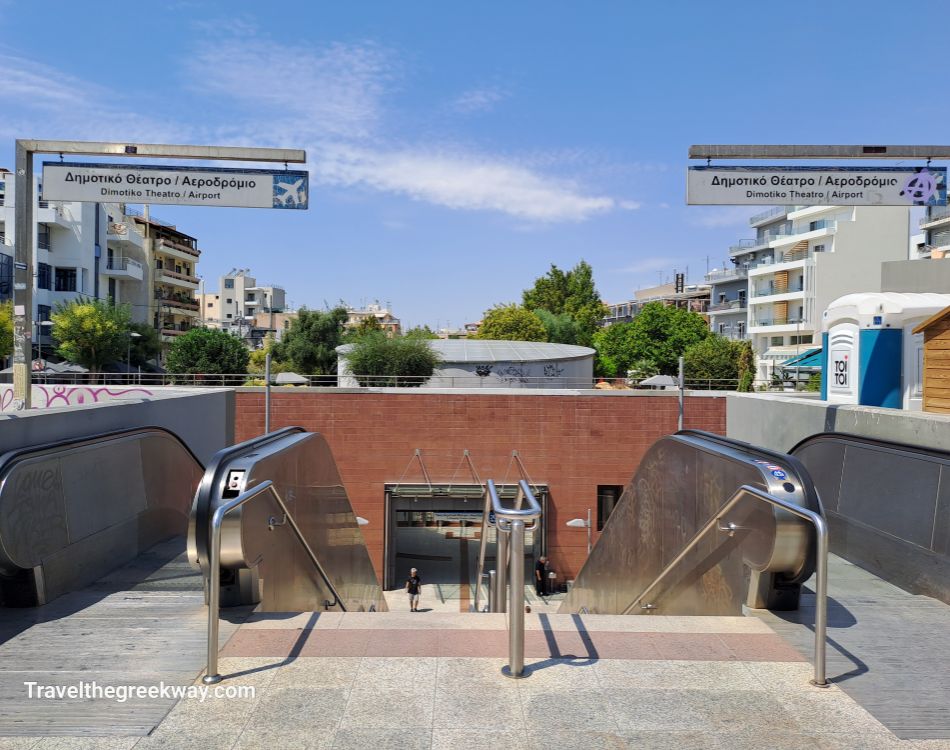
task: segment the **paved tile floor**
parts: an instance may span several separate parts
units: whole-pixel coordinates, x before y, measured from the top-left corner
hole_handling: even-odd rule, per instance
[[[182,699],[150,736],[98,738],[50,737],[0,738],[0,748],[71,748],[105,750],[193,748],[239,750],[291,748],[443,749],[514,748],[673,748],[870,750],[950,748],[948,741],[900,741],[837,686],[822,691],[809,685],[812,666],[756,618],[613,617],[530,614],[526,619],[527,678],[510,681],[499,673],[506,663],[503,614],[397,613],[261,614],[252,616],[227,644],[220,664],[225,687],[254,687],[254,697]]]

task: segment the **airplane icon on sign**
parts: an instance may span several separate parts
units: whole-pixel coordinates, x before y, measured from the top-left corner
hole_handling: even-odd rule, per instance
[[[274,184],[274,206],[283,208],[292,207],[301,207],[306,206],[307,200],[307,190],[305,186],[305,178],[302,177],[293,182],[285,182],[275,175]]]

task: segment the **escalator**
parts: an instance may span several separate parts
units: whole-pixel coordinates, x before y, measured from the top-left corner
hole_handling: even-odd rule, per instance
[[[211,461],[196,494],[189,525],[188,550],[190,562],[211,580],[213,520],[216,509],[265,485],[269,488],[223,515],[220,528],[220,600],[222,606],[255,604],[260,612],[312,611],[319,610],[355,611],[386,610],[386,603],[362,534],[328,444],[323,436],[292,426],[222,450]]]
[[[179,437],[160,427],[144,427],[22,448],[0,456],[0,606],[34,606],[46,604],[68,592],[80,589],[128,562],[163,540],[186,533],[189,508],[204,467]]]
[[[843,433],[832,432],[813,435],[794,446],[790,453],[799,459],[813,478],[827,513],[833,552],[911,593],[926,595],[950,604],[950,452]]]
[[[745,606],[782,610],[797,609],[802,584],[813,574],[815,565],[815,533],[808,523],[787,510],[762,502],[761,494],[821,515],[821,506],[812,479],[803,464],[795,458],[708,433],[688,430],[658,440],[648,451],[605,526],[600,537],[560,609],[564,613],[707,615],[739,615]]]

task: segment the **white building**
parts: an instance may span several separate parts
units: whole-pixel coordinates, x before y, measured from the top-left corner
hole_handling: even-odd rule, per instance
[[[730,249],[732,267],[710,271],[706,280],[713,284],[709,314],[711,330],[731,338],[750,338],[758,361],[757,380],[769,380],[777,365],[818,344],[822,313],[833,300],[854,292],[881,291],[881,263],[907,259],[908,252],[910,209],[906,207],[787,206],[769,209],[750,218],[750,224],[756,228],[756,238],[741,241]]]
[[[232,332],[248,342],[254,348],[260,345],[264,336],[269,332],[279,335],[280,329],[275,326],[275,319],[286,310],[286,294],[283,287],[275,285],[258,285],[256,278],[250,276],[250,269],[234,269],[219,279],[219,292],[199,293],[200,315],[203,325]]]

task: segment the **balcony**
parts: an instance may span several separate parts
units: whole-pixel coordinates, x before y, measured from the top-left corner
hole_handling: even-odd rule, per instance
[[[743,298],[733,300],[710,305],[708,311],[711,313],[721,312],[742,311],[747,308],[747,301]]]
[[[795,207],[783,206],[779,206],[749,217],[749,223],[752,227],[787,215],[790,210]]]
[[[163,252],[170,256],[193,262],[200,257],[200,251],[195,248],[179,243],[170,240],[166,238],[162,238],[157,241],[159,251]]]
[[[103,274],[108,277],[120,279],[125,279],[142,280],[144,273],[143,265],[139,262],[126,257],[113,257],[108,259]]]
[[[923,228],[938,225],[950,221],[950,206],[937,206],[929,208],[926,215],[919,220],[919,226]]]
[[[141,233],[139,233],[131,222],[112,222],[107,225],[107,243],[112,246],[122,250],[142,250],[144,245],[144,239]]]
[[[748,271],[748,267],[744,265],[733,268],[713,270],[705,275],[705,280],[712,283],[747,279]]]
[[[55,226],[67,229],[72,228],[73,224],[66,216],[61,206],[57,204],[44,201],[39,201],[35,215],[35,221],[38,223]]]
[[[166,268],[157,268],[156,273],[160,282],[173,286],[186,288],[193,290],[197,290],[199,285],[199,278],[181,273],[176,272]]]

